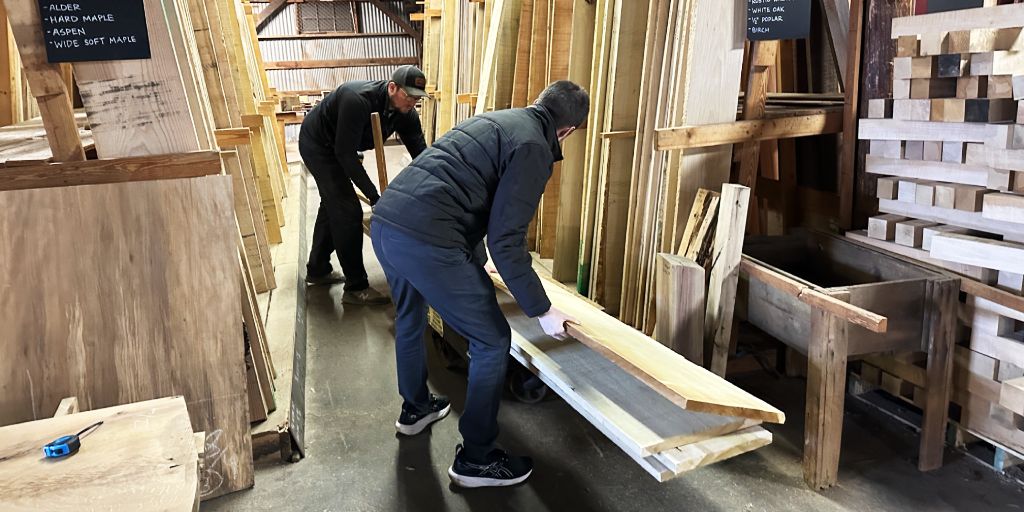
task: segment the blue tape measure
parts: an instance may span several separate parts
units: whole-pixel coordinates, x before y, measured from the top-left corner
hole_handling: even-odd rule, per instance
[[[66,457],[77,453],[81,446],[81,439],[92,432],[104,423],[100,421],[89,426],[76,434],[63,436],[45,445],[43,449],[45,457],[53,459]]]

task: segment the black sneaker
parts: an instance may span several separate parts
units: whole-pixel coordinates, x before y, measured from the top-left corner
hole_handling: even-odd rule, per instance
[[[416,413],[403,410],[398,421],[396,421],[395,426],[398,433],[409,436],[419,434],[431,424],[444,418],[450,413],[450,403],[447,397],[431,394],[428,411],[424,413]]]
[[[456,449],[455,461],[448,471],[449,476],[453,483],[459,486],[468,488],[487,487],[500,487],[516,485],[526,480],[532,474],[533,464],[531,457],[521,456],[510,456],[504,450],[496,449],[492,450],[488,456],[486,463],[481,464],[468,461],[463,454],[463,447],[460,443]]]

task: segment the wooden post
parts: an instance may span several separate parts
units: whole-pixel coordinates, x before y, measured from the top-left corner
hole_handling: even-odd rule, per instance
[[[6,9],[2,1],[0,3],[0,56],[4,61],[0,66],[0,126],[7,126],[16,123],[16,98],[19,93],[16,89],[14,81],[15,75],[19,71],[14,62],[16,49],[7,19]]]
[[[655,339],[697,364],[703,364],[703,336],[705,297],[705,269],[691,259],[669,254],[658,254],[659,270],[657,276],[657,321]]]
[[[808,359],[805,419],[805,433],[803,465],[805,482],[813,489],[817,490],[833,486],[837,481],[841,443],[848,343],[847,332],[848,322],[820,308],[812,307]],[[837,299],[848,300],[848,293],[832,295]]]
[[[384,149],[384,143],[383,139],[379,113],[375,112],[371,114],[371,123],[375,149],[375,156],[378,175],[380,192],[383,193],[387,187],[388,183],[388,177]]]
[[[842,229],[851,229],[853,220],[853,193],[856,158],[861,50],[864,4],[863,0],[851,0],[849,21],[848,50],[845,79],[844,123],[839,176],[839,224]]]
[[[744,120],[756,120],[764,117],[771,66],[775,64],[776,56],[779,45],[779,41],[750,41],[750,67],[744,99]],[[751,196],[755,195],[758,171],[761,142],[752,141],[740,144],[737,149],[740,164],[738,183],[751,189]],[[761,233],[757,204],[756,200],[749,205],[748,212],[747,229],[754,234]]]
[[[848,37],[850,24],[850,0],[822,0],[830,39],[842,86],[846,87],[846,77],[849,70],[847,66],[849,47]]]
[[[749,188],[737,185],[725,184],[722,189],[712,260],[711,274],[709,282],[704,328],[705,353],[711,352],[710,370],[720,376],[725,376],[731,338],[735,300],[750,193]]]
[[[75,120],[69,93],[59,64],[50,64],[47,60],[41,25],[39,4],[32,0],[3,0],[8,13],[11,29],[16,39],[26,76],[33,94],[37,99],[43,123],[53,155],[54,161],[79,161],[86,159]]]
[[[953,368],[953,353],[956,334],[959,279],[929,280],[926,285],[926,298],[928,306],[927,326],[924,343],[928,354],[926,376],[926,393],[919,452],[918,468],[922,471],[930,471],[942,466],[946,426]]]

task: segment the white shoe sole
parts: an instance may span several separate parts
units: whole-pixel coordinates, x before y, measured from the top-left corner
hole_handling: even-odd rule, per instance
[[[424,430],[430,425],[445,418],[450,412],[451,405],[450,404],[443,409],[435,413],[428,414],[412,425],[405,425],[397,421],[395,423],[395,427],[397,432],[404,435],[409,436],[417,435]]]
[[[513,479],[497,479],[478,477],[471,477],[460,475],[454,471],[453,467],[448,468],[448,474],[453,483],[460,487],[469,488],[494,487],[503,487],[516,485],[527,480],[532,473],[532,469],[523,476]]]

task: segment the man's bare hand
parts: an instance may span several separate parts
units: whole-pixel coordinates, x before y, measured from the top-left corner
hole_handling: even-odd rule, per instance
[[[566,330],[569,323],[578,324],[579,322],[573,318],[552,307],[545,313],[537,318],[546,334],[557,339],[563,340],[569,336]]]

